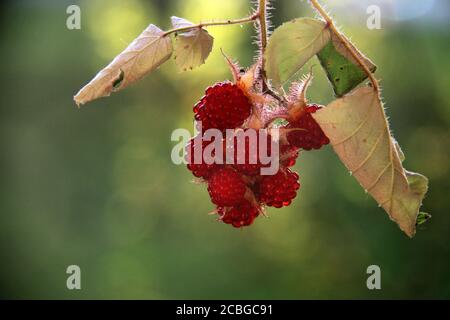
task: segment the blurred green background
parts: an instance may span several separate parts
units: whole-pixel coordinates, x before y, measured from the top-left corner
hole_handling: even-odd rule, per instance
[[[175,128],[183,127],[192,130],[192,107],[208,85],[231,77],[218,48],[249,66],[253,60],[253,29],[250,25],[209,28],[216,40],[214,50],[205,65],[190,73],[179,73],[172,60],[131,88],[77,109],[71,97],[151,22],[168,29],[171,14],[195,21],[246,16],[250,6],[248,0],[136,0],[46,1],[3,1],[0,10],[1,112],[0,253],[0,298],[198,299],[401,298],[450,298],[450,184],[449,161],[450,139],[450,66],[449,1],[369,1],[382,6],[382,30],[366,29],[366,1],[324,1],[344,31],[377,65],[392,129],[406,155],[405,168],[428,175],[431,186],[422,208],[434,217],[419,229],[414,239],[408,239],[348,173],[329,146],[321,151],[301,154],[296,168],[300,173],[302,188],[293,205],[283,209],[269,209],[270,219],[259,218],[252,227],[240,231],[215,221],[215,217],[207,215],[212,209],[205,186],[192,184],[192,175],[185,167],[172,164],[170,135]],[[275,26],[291,18],[315,14],[304,1],[275,0],[272,20]],[[310,91],[311,101],[325,104],[333,98],[321,68],[314,68],[316,79]],[[82,290],[69,291],[66,287],[66,267],[72,264],[80,265],[82,273]],[[369,291],[366,287],[366,268],[372,264],[380,265],[382,273],[382,290]],[[81,30],[66,29],[67,5],[79,4],[82,13]]]

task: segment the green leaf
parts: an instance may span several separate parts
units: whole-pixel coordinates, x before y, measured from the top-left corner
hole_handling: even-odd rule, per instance
[[[204,28],[195,28],[186,32],[178,33],[176,37],[175,50],[175,57],[178,68],[182,71],[190,70],[204,63],[212,50],[214,39]],[[179,28],[191,26],[194,25],[185,19],[173,16],[171,17],[173,28]]]
[[[348,49],[336,35],[332,33],[331,38],[332,39],[317,55],[317,56],[331,83],[336,96],[340,97],[353,89],[367,78],[367,75],[363,69],[353,57]],[[353,51],[357,53],[359,57],[368,67],[373,73],[376,69],[376,66],[360,52],[348,41],[348,42],[352,47]]]
[[[295,19],[282,25],[275,30],[269,40],[265,55],[265,67],[268,78],[271,79],[274,86],[279,88],[302,68],[307,61],[324,48],[324,47],[330,40],[331,35],[326,23],[320,20],[309,18]]]
[[[318,111],[312,115],[329,139],[336,153],[348,169],[361,185],[378,203],[408,236],[412,237],[415,233],[415,229],[420,206],[428,188],[428,179],[423,175],[405,170],[402,164],[404,156],[399,147],[391,135],[382,103],[379,94],[371,87],[364,86],[355,90]]]

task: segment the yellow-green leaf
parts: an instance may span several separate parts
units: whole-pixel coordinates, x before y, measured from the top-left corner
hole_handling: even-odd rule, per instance
[[[355,59],[348,48],[344,44],[338,35],[332,32],[331,40],[317,55],[317,56],[331,83],[336,96],[340,97],[353,89],[366,79],[367,75],[362,67]],[[366,57],[346,38],[347,43],[358,56],[359,60],[363,62],[368,68],[372,72],[376,71],[376,67],[371,60]]]
[[[175,57],[178,68],[182,71],[190,70],[203,64],[212,50],[214,39],[204,28],[195,28],[186,32],[178,33],[176,37],[175,48]],[[192,23],[182,18],[176,17],[171,17],[173,28],[178,28],[192,26]]]
[[[372,87],[360,87],[348,95],[334,101],[326,107],[316,112],[313,116],[330,140],[335,151],[352,174],[366,190],[399,226],[411,238],[415,233],[416,222],[420,207],[428,187],[428,180],[425,176],[405,170],[402,165],[402,161],[399,147],[391,136],[384,109],[379,96]]]
[[[163,36],[164,32],[156,26],[151,24],[121,53],[106,67],[102,70],[86,85],[75,95],[74,100],[78,106],[101,97],[108,96],[113,92],[120,90],[135,82],[158,67],[171,57],[173,50],[171,39]]]
[[[275,30],[269,40],[265,55],[265,67],[268,77],[276,87],[280,87],[288,80],[299,71],[302,66],[312,57],[324,48],[324,47],[330,40],[331,35],[326,23],[320,20],[309,18],[295,19],[282,25]]]

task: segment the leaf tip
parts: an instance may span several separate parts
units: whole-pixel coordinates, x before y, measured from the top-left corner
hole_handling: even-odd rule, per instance
[[[406,235],[411,239],[415,236],[416,232],[416,230],[415,226],[413,227],[412,228],[403,230]]]
[[[73,95],[73,100],[75,103],[78,109],[84,104],[86,103],[85,99],[83,98],[84,88],[82,88],[74,97]]]
[[[82,102],[77,100],[75,96],[74,95],[74,99],[73,99],[78,109],[80,109],[80,108],[82,104]]]

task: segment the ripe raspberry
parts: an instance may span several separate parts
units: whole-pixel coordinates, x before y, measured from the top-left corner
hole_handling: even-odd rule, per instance
[[[297,157],[299,156],[298,148],[289,144],[284,144],[280,146],[280,164],[285,167],[291,167],[295,165]]]
[[[288,169],[284,170],[279,170],[277,174],[270,176],[263,176],[260,183],[259,188],[259,196],[261,201],[267,205],[279,208],[290,205],[291,201],[295,198],[300,185],[298,181],[299,177],[297,173],[293,172]]]
[[[208,181],[208,191],[210,195],[211,199],[213,203],[219,206],[233,206],[238,204],[244,200],[244,196],[246,191],[246,185],[240,174],[230,168],[220,168],[212,174]]]
[[[324,133],[320,127],[310,114],[315,112],[322,107],[315,105],[311,105],[306,108],[306,113],[302,115],[299,119],[289,123],[289,125],[285,128],[292,129],[302,129],[300,130],[291,131],[287,134],[287,138],[290,144],[296,147],[304,149],[304,150],[319,149],[324,145],[329,144],[329,140]]]
[[[226,129],[233,129],[242,125],[246,119],[250,116],[251,110],[251,105],[248,98],[238,86],[229,82],[224,82],[222,83],[218,83],[206,90],[205,95],[194,107],[195,119],[198,121],[202,121],[202,129],[205,130],[212,128],[218,129],[222,131]]]
[[[271,156],[271,136],[268,134],[260,136],[259,131],[252,129],[247,129],[242,132],[247,134],[250,130],[254,130],[256,139],[256,143],[251,140],[249,135],[242,136],[244,141],[245,150],[238,150],[242,143],[238,145],[238,138],[236,135],[233,141],[234,141],[234,164],[233,166],[240,172],[246,175],[254,176],[260,174],[260,170],[262,167],[269,166],[269,164],[263,165],[260,158],[260,142],[261,138],[266,140],[266,150],[261,150],[265,154],[268,156]],[[239,152],[245,152],[244,163],[240,163],[238,161],[242,162],[242,159],[238,159]],[[254,144],[250,149],[251,142]]]
[[[220,165],[215,163],[208,164],[204,161],[203,152],[208,145],[212,143],[211,141],[200,140],[198,136],[189,141],[189,142],[186,146],[186,154],[187,168],[192,172],[195,177],[203,178],[207,179]],[[197,144],[201,144],[201,163],[195,163],[195,148]]]
[[[255,219],[259,214],[258,208],[252,205],[249,201],[245,200],[237,205],[233,207],[226,208],[222,207],[218,207],[217,212],[221,216],[220,220],[227,224],[231,224],[234,227],[238,228],[251,225]]]

